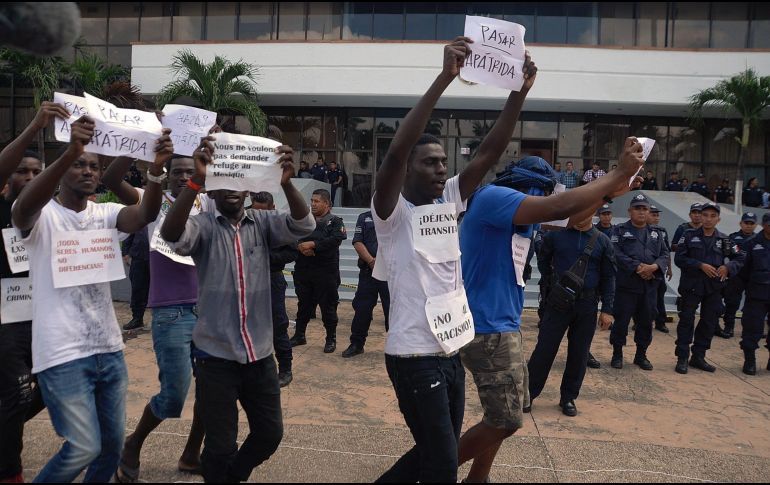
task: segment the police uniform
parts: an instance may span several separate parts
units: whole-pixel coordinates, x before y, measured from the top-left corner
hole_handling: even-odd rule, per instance
[[[667,314],[665,306],[665,294],[667,290],[667,286],[664,278],[658,288],[657,299],[657,314],[655,320],[655,328],[664,333],[669,333],[669,330],[666,325]],[[653,225],[651,227],[659,232],[663,238],[665,244],[666,252],[668,256],[668,267],[671,268],[671,260],[670,256],[671,248],[667,231],[663,226]],[[654,206],[651,206],[651,213],[661,213],[660,209]]]
[[[697,227],[693,226],[691,222],[686,222],[679,225],[675,231],[674,235],[671,240],[671,251],[674,252],[676,251],[678,242],[681,238],[685,231],[692,229],[697,229]],[[701,212],[702,208],[702,203],[696,203],[691,205],[689,213],[696,212]]]
[[[626,345],[629,321],[633,316],[636,327],[634,339],[637,347],[634,362],[645,370],[651,370],[652,366],[646,358],[646,351],[652,341],[652,326],[657,313],[657,300],[658,288],[668,267],[669,258],[663,236],[659,231],[646,224],[643,228],[636,228],[630,221],[617,225],[613,229],[612,236],[617,264],[616,290],[614,306],[615,314],[615,321],[610,334],[610,342],[613,347],[612,367],[622,369],[622,347]],[[637,269],[641,263],[659,265],[652,280],[644,280],[637,273]],[[650,206],[648,199],[642,194],[637,194],[631,201],[631,207],[642,205]]]
[[[605,227],[601,225],[601,222],[599,222],[593,226],[609,238],[611,238],[613,226],[611,223],[609,227]],[[607,212],[612,213],[609,204],[604,204],[601,208],[597,210],[597,216]]]
[[[681,181],[679,180],[673,181],[675,180],[670,180],[665,184],[664,189],[666,191],[679,191],[679,192],[683,191],[683,185]]]
[[[326,178],[329,184],[331,184],[331,188],[330,192],[332,204],[336,203],[335,202],[335,195],[338,189],[341,185],[342,181],[340,181],[340,184],[336,184],[342,175],[342,172],[338,169],[334,170],[328,170],[326,173]]]
[[[546,306],[536,345],[528,364],[530,396],[532,400],[539,396],[543,389],[562,340],[568,329],[568,344],[567,361],[561,385],[561,404],[577,398],[584,378],[591,344],[597,324],[598,301],[601,297],[602,313],[613,314],[616,266],[613,247],[608,237],[600,233],[590,257],[584,281],[583,289],[571,312],[567,313],[557,310],[551,304]],[[562,231],[553,231],[545,234],[538,255],[538,267],[542,275],[549,275],[554,284],[581,256],[596,230],[581,231],[569,229]]]
[[[753,237],[744,242],[745,260],[739,274],[746,287],[746,301],[743,308],[742,326],[743,330],[740,345],[744,352],[745,359],[743,371],[749,375],[755,375],[756,369],[755,352],[762,337],[766,318],[770,312],[770,242],[761,231]],[[763,226],[770,224],[770,213],[763,215]],[[770,349],[770,336],[767,337],[766,348]],[[766,368],[770,371],[770,359]]]
[[[324,182],[328,182],[327,172],[327,168],[325,164],[320,164],[316,162],[310,169],[310,173],[313,179],[319,181]]]
[[[294,278],[295,289],[298,299],[298,306],[295,335],[291,340],[293,346],[305,344],[305,331],[316,305],[320,306],[322,319],[326,332],[326,345],[324,351],[328,354],[336,349],[336,327],[338,322],[337,307],[339,301],[338,288],[340,283],[339,260],[339,245],[347,238],[343,221],[340,217],[329,213],[317,219],[317,226],[312,234],[298,242],[315,241],[315,256],[305,256],[300,254],[295,265]]]
[[[389,327],[389,292],[387,282],[372,278],[372,268],[359,257],[358,266],[360,270],[358,285],[352,304],[355,312],[351,327],[350,345],[356,350],[350,352],[351,356],[362,352],[364,347],[372,319],[373,310],[377,303],[378,295],[381,300],[385,319],[386,332]],[[378,243],[371,211],[367,211],[359,215],[356,225],[354,238],[352,244],[363,243],[370,255],[376,257],[378,249]],[[343,356],[348,357],[344,352]]]
[[[284,246],[270,250],[271,301],[272,307],[273,329],[274,333],[273,338],[276,359],[278,363],[279,375],[279,382],[282,387],[288,384],[292,378],[292,346],[288,335],[289,321],[285,304],[285,297],[287,285],[283,272],[285,265],[296,260],[299,254],[296,248],[291,246]]]
[[[706,236],[703,227],[686,231],[679,241],[675,257],[675,263],[682,271],[679,287],[681,298],[681,312],[677,327],[676,354],[679,359],[675,370],[679,373],[687,373],[687,360],[690,356],[692,344],[692,358],[689,364],[706,371],[713,372],[715,367],[705,362],[705,355],[710,346],[719,318],[723,311],[722,300],[722,291],[726,284],[719,277],[710,278],[701,269],[703,264],[708,264],[717,269],[724,265],[729,269],[729,277],[734,277],[740,267],[739,262],[743,260],[741,253],[737,252],[726,265],[724,253],[731,247],[726,235],[715,229],[711,236]],[[714,203],[703,204],[703,210],[712,210],[720,212],[720,206]],[[695,314],[699,304],[701,306],[700,321],[695,329]]]
[[[729,278],[723,292],[723,298],[725,310],[723,318],[724,324],[724,329],[717,327],[715,335],[724,338],[731,338],[734,334],[735,321],[737,311],[743,298],[745,287],[741,278]],[[730,242],[741,251],[745,252],[745,242],[754,237],[754,233],[745,234],[743,231],[738,231],[729,235]],[[741,221],[757,221],[756,213],[748,212],[743,214]]]
[[[691,184],[689,190],[691,192],[699,193],[701,195],[708,198],[710,194],[710,192],[706,183],[698,182],[697,180]],[[699,174],[698,178],[702,178],[704,174]]]
[[[733,192],[728,186],[720,184],[714,191],[717,204],[718,203],[728,203],[730,198],[733,197]]]

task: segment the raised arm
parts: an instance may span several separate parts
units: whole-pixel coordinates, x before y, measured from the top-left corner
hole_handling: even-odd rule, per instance
[[[397,204],[399,195],[406,175],[407,161],[412,150],[422,134],[433,110],[437,102],[445,90],[459,73],[467,55],[470,53],[469,38],[459,36],[455,41],[444,48],[444,58],[442,71],[415,107],[410,110],[397,130],[392,142],[377,173],[375,191],[373,203],[376,214],[382,219],[387,219],[392,213]]]
[[[101,177],[101,181],[108,189],[115,193],[122,203],[126,205],[136,205],[139,201],[139,195],[136,189],[130,184],[122,179],[135,159],[128,157],[115,157]]]
[[[43,208],[52,198],[62,177],[76,160],[84,153],[84,149],[94,135],[94,123],[90,118],[83,116],[71,125],[70,142],[65,152],[27,185],[18,198],[12,210],[12,218],[14,226],[24,233],[30,231],[38,219]]]
[[[493,127],[481,143],[474,158],[464,170],[459,174],[459,186],[462,200],[467,200],[480,183],[491,168],[495,166],[511,139],[523,105],[527,95],[534,83],[537,72],[537,68],[531,59],[528,51],[523,68],[524,84],[520,92],[511,92],[503,109]]]
[[[281,163],[282,171],[281,186],[287,199],[290,211],[291,217],[296,220],[304,219],[309,214],[309,208],[302,195],[293,185],[291,180],[295,175],[295,170],[293,160],[293,149],[287,145],[282,145],[276,148],[276,152],[282,155],[277,163]]]
[[[47,127],[52,120],[57,116],[65,120],[69,119],[69,114],[65,108],[60,104],[44,101],[31,123],[26,127],[22,133],[8,144],[0,153],[0,187],[4,187],[9,178],[19,165],[23,157],[25,151],[34,140],[39,131]]]

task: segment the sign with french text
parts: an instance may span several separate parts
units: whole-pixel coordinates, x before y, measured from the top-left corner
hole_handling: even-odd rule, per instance
[[[266,191],[274,193],[280,190],[280,182],[283,171],[278,163],[279,156],[274,150],[282,143],[269,139],[260,137],[227,133],[217,133],[215,143],[214,163],[207,167],[206,186],[206,191],[224,189],[255,192]]]
[[[99,229],[95,230],[58,232],[53,235],[52,244],[53,249],[51,259],[54,287],[61,288],[113,281],[125,278],[125,270],[122,260],[118,233],[117,229]]]
[[[513,91],[520,91],[524,83],[523,68],[525,60],[525,50],[524,37],[526,29],[522,25],[493,18],[474,16],[466,16],[465,27],[465,36],[473,40],[471,46],[471,53],[466,57],[465,62],[460,72],[460,76],[463,80],[502,88]]]

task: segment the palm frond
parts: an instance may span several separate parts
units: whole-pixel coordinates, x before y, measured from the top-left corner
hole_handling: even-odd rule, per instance
[[[264,136],[267,129],[267,117],[256,102],[252,99],[234,96],[230,96],[223,99],[221,104],[218,107],[217,112],[223,115],[225,111],[245,116],[249,122],[251,128],[250,135]]]
[[[198,86],[185,79],[180,79],[170,83],[163,88],[159,94],[157,101],[158,108],[161,109],[167,104],[172,103],[180,98],[187,97],[192,99],[203,107],[202,108],[211,110],[212,108],[205,104],[203,94]]]

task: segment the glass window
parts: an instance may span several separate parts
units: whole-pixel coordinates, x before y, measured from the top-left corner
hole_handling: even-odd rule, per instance
[[[450,113],[448,123],[448,132],[449,136],[471,136],[482,137],[486,135],[487,129],[484,119],[484,112],[466,111]]]
[[[369,40],[372,38],[373,4],[368,2],[346,2],[343,23],[342,39],[354,39]]]
[[[536,4],[534,3],[516,2],[516,3],[509,4],[504,20],[520,24],[524,26],[526,30],[524,39],[525,43],[533,42],[535,38],[535,22]]]
[[[282,142],[298,150],[301,148],[301,138],[300,134],[302,130],[302,120],[300,116],[288,115],[283,116],[269,116],[269,123],[276,126],[281,132],[283,136]]]
[[[594,45],[598,44],[598,35],[599,27],[597,3],[581,3],[575,2],[568,5],[567,43],[572,44],[577,44]]]
[[[637,5],[638,10],[637,27],[637,46],[666,47],[666,34],[667,4],[663,2],[639,2]]]
[[[426,127],[425,132],[433,135],[439,137],[445,137],[447,134],[447,121],[448,113],[444,111],[435,110],[432,114],[430,119]]]
[[[108,62],[112,64],[117,64],[129,68],[131,67],[131,56],[132,50],[131,46],[109,46],[108,51]]]
[[[405,32],[405,39],[410,40],[432,40],[436,39],[436,4],[424,2],[406,3]]]
[[[629,125],[620,123],[596,123],[595,134],[596,132],[596,145],[595,158],[602,159],[616,160],[623,148],[626,139],[629,135]]]
[[[237,6],[237,2],[219,2],[215,3],[211,2],[207,4],[206,33],[207,40],[235,40],[236,37],[235,32],[236,26]]]
[[[709,10],[708,6],[700,3],[688,3],[678,2],[674,4],[673,41],[671,45],[678,48],[705,48],[709,47]]]
[[[242,40],[268,40],[272,38],[273,14],[273,4],[269,2],[240,2],[240,8],[238,38]]]
[[[737,123],[733,122],[719,121],[720,122],[708,123],[705,134],[706,138],[706,144],[707,162],[737,163],[740,147],[735,138],[741,134]]]
[[[560,3],[552,4],[540,4],[537,9],[536,28],[536,42],[540,43],[563,44],[567,43],[567,19],[564,5]]]
[[[204,6],[202,2],[181,2],[175,4],[175,14],[173,18],[172,29],[172,39],[185,41],[188,40],[202,40],[203,10]]]
[[[310,2],[308,5],[308,19],[307,40],[336,40],[340,39],[340,31],[342,19],[342,4],[338,2]]]
[[[556,139],[558,130],[558,122],[538,121],[524,121],[522,128],[522,138],[527,139]]]
[[[502,20],[504,19],[505,10],[507,10],[507,6],[501,2],[472,2],[471,7],[472,15],[477,16],[481,16],[499,19]]]
[[[151,41],[159,42],[171,40],[171,18],[172,12],[171,3],[152,3],[144,2],[142,5],[142,15],[140,23],[140,41]]]
[[[372,150],[373,144],[373,137],[374,121],[373,112],[369,110],[350,110],[348,118],[346,140],[348,144],[348,148],[354,150]]]
[[[278,25],[278,39],[287,40],[305,40],[305,3],[301,2],[279,2]]]
[[[711,47],[716,48],[745,48],[747,44],[749,27],[748,16],[748,3],[744,2],[732,2],[730,3],[712,3],[711,42]]]
[[[374,17],[373,38],[376,40],[399,40],[403,39],[404,29],[404,23],[403,4],[399,2],[390,2],[386,3],[374,3]]]
[[[667,124],[663,123],[659,125],[652,122],[649,120],[639,119],[632,122],[630,132],[630,136],[642,137],[646,137],[656,141],[652,151],[648,158],[648,161],[657,160],[666,160],[666,140],[668,133],[668,128]]]
[[[670,126],[669,131],[667,149],[669,161],[697,161],[701,160],[701,136],[699,132],[692,127]]]
[[[437,40],[452,40],[456,37],[463,34],[465,21],[466,7],[464,3],[451,2],[442,4],[438,7],[437,20]]]
[[[133,3],[114,2],[110,3],[109,34],[109,44],[128,44],[139,39],[139,20],[141,8],[139,4]]]
[[[338,147],[337,128],[337,116],[333,115],[326,114],[324,120],[323,147],[327,149],[335,149]]]
[[[378,116],[376,120],[376,124],[375,128],[377,134],[394,134],[402,122],[404,120],[400,117],[396,118],[386,117],[382,117]]]
[[[96,2],[84,2],[79,4],[81,13],[81,35],[89,45],[95,45],[106,44],[107,40],[107,22],[108,4]]]
[[[750,48],[770,48],[770,9],[763,3],[758,3],[753,6],[753,13],[750,25]]]
[[[634,46],[635,33],[634,4],[629,2],[622,3],[618,2],[603,2],[599,5],[601,20],[600,43],[603,45]]]
[[[107,59],[107,46],[101,46],[85,45],[81,47],[80,46],[79,51],[84,54],[87,53],[92,53],[98,56],[102,59]]]
[[[584,147],[588,143],[590,147],[590,123],[584,122],[569,122],[562,121],[559,125],[559,135],[558,152],[559,156],[581,157],[585,152]]]
[[[369,207],[371,203],[372,191],[373,157],[371,152],[351,151],[346,151],[342,153],[342,166],[344,171],[348,176],[348,186],[351,191],[350,198],[348,205],[355,207]]]
[[[304,116],[302,122],[302,149],[305,150],[311,148],[320,148],[321,144],[323,125],[323,118],[320,116]]]

